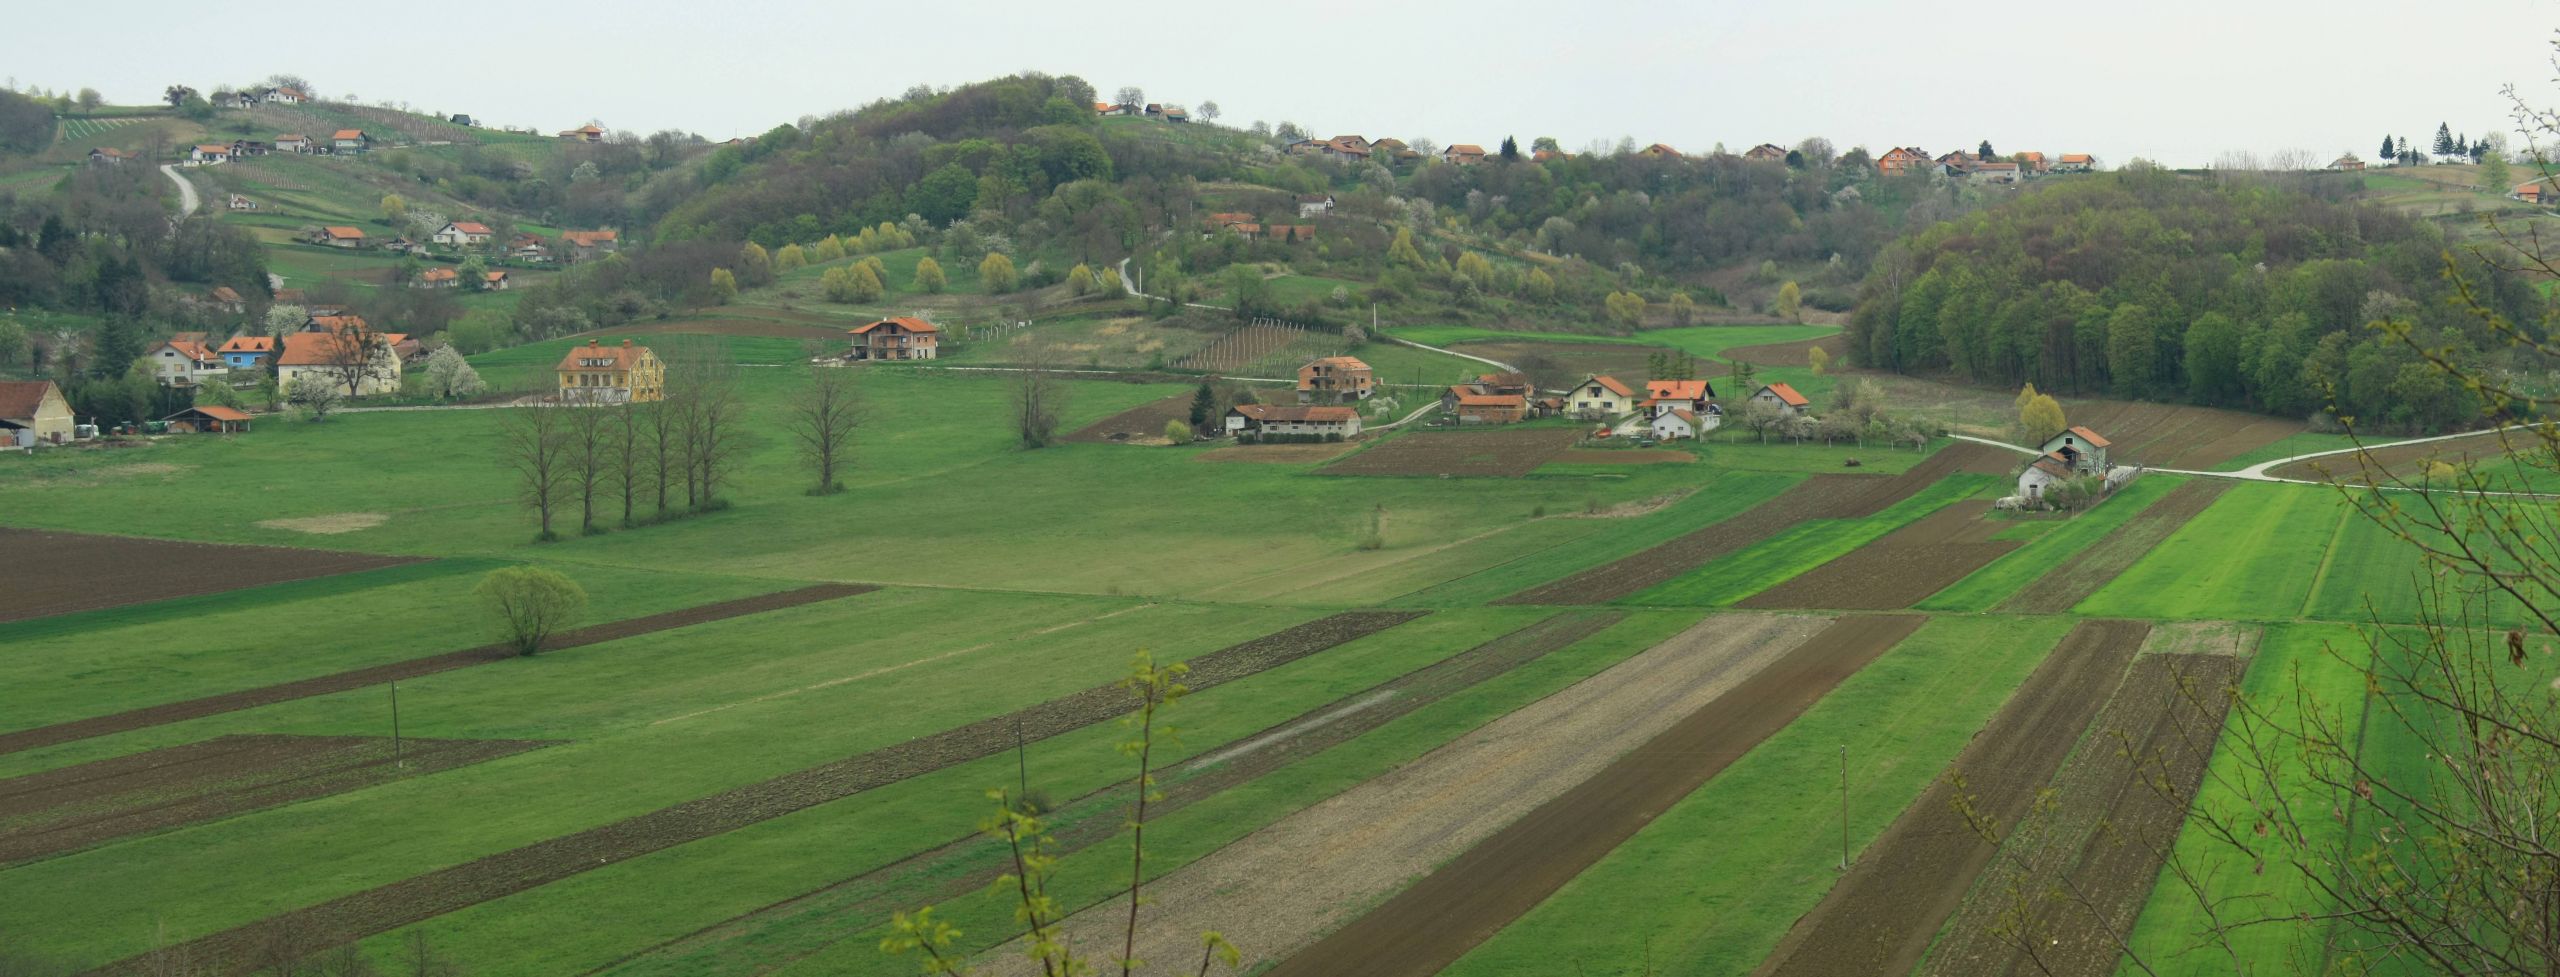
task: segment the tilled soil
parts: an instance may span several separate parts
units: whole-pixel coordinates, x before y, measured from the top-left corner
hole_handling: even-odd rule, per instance
[[[1199,462],[1301,464],[1329,460],[1348,452],[1355,445],[1328,443],[1324,444],[1254,445],[1234,445],[1213,449],[1195,454],[1192,460]]]
[[[493,644],[456,652],[395,662],[252,689],[144,707],[128,711],[0,734],[0,755],[209,716],[504,660],[517,654],[510,645]],[[543,647],[548,652],[621,639],[662,630],[770,611],[870,592],[878,588],[859,584],[821,584],[576,629],[553,636]]]
[[[1125,714],[1130,694],[1113,682],[1016,711],[801,770],[611,823],[491,855],[188,941],[171,950],[187,959],[225,961],[218,974],[247,973],[255,950],[283,933],[324,934],[328,944],[355,940],[639,856],[766,821],[1011,748],[1020,738],[1043,739]],[[1424,612],[1357,611],[1333,615],[1191,659],[1186,684],[1196,691],[1244,678],[1420,617]],[[150,959],[138,955],[92,971],[101,974],[146,974]]]
[[[1959,800],[1990,825],[2013,825],[2024,816],[2122,677],[2149,628],[2141,622],[2090,620],[2075,627],[1949,767],[1949,772],[1908,806],[1813,910],[1799,920],[1755,974],[1824,977],[1852,974],[1907,974],[1920,960],[1932,938],[1958,906],[1995,851],[1959,808]]]
[[[0,622],[18,621],[79,611],[122,606],[419,562],[417,558],[293,548],[218,544],[0,527]]]
[[[1563,612],[1440,661],[1318,707],[1237,740],[1235,744],[1157,774],[1162,796],[1149,804],[1150,819],[1161,817],[1365,734],[1421,708],[1589,637],[1624,618],[1623,611]],[[973,835],[823,888],[746,913],[591,971],[639,975],[692,973],[739,966],[741,954],[756,955],[758,967],[776,967],[823,949],[837,940],[813,941],[761,956],[749,948],[769,945],[759,936],[782,926],[801,932],[824,928],[851,937],[896,909],[953,899],[986,888],[1000,868],[973,868],[981,837]],[[1127,806],[1126,782],[1079,797],[1047,817],[1055,840],[1049,852],[1062,856],[1119,835]]]
[[[1063,440],[1073,443],[1163,442],[1167,422],[1187,419],[1194,394],[1178,394],[1136,406],[1095,422],[1066,436]]]
[[[1634,465],[1695,462],[1695,456],[1689,452],[1667,449],[1568,449],[1551,460],[1556,463],[1607,465]]]
[[[2106,585],[2202,511],[2235,483],[2219,478],[2193,478],[2161,498],[2102,539],[2069,558],[1995,608],[2000,614],[2062,614]]]
[[[1950,474],[1960,471],[2005,471],[2005,453],[1985,446],[1966,443],[1949,446],[1897,476],[1826,474],[1813,476],[1781,495],[1730,518],[1612,562],[1500,599],[1496,604],[1605,604],[1680,576],[1810,518],[1855,518],[1871,515]]]
[[[1418,431],[1395,437],[1317,471],[1327,475],[1469,476],[1512,477],[1524,476],[1564,452],[1583,435],[1580,428],[1548,428],[1466,431]]]
[[[1739,607],[1761,609],[1814,608],[1884,610],[1911,606],[2023,544],[1991,539],[2002,527],[1981,517],[1989,510],[1980,504],[1959,502],[1738,603]]]
[[[2114,463],[2204,470],[2304,429],[2302,423],[2233,411],[2192,406],[2116,401],[2073,406],[2071,423],[2089,427],[2112,442],[2109,454]]]
[[[2227,693],[2248,665],[2244,658],[2224,655],[2146,654],[2136,659],[2132,671],[2054,784],[2053,800],[2027,816],[2003,844],[1998,858],[1953,919],[1922,971],[1924,977],[1986,977],[1990,975],[2100,977],[2116,973],[2122,947],[2169,854],[2202,779],[2229,703]]]
[[[529,740],[406,740],[399,746],[397,767],[393,741],[378,737],[233,735],[0,781],[0,865],[41,859],[129,836],[193,824],[342,792],[401,777],[430,773],[535,749],[549,743]]]
[[[1912,614],[1842,618],[1738,681],[1730,671],[1646,676],[1623,665],[1584,685],[1618,677],[1625,684],[1594,688],[1588,701],[1553,696],[1556,711],[1524,710],[1473,739],[1474,757],[1452,744],[1450,766],[1424,761],[1355,790],[1377,810],[1339,809],[1307,819],[1307,836],[1290,843],[1276,826],[1239,846],[1272,836],[1273,856],[1236,862],[1232,874],[1205,873],[1187,902],[1165,897],[1162,904],[1206,911],[1160,931],[1171,942],[1212,923],[1257,953],[1279,953],[1349,913],[1366,898],[1427,870],[1411,885],[1267,971],[1268,977],[1423,977],[1434,974],[1536,905],[1916,629],[1926,619]],[[1627,723],[1627,709],[1656,715],[1650,736],[1613,735],[1583,747],[1585,778],[1531,793],[1508,784],[1539,749],[1569,749],[1594,735],[1584,722]],[[1422,845],[1453,813],[1458,823],[1501,828],[1473,844]],[[1418,820],[1393,816],[1454,790],[1456,811]],[[1280,901],[1265,912],[1261,899],[1212,902],[1225,885]],[[1732,630],[1732,617],[1715,617],[1700,627]],[[1712,656],[1682,649],[1683,659]]]

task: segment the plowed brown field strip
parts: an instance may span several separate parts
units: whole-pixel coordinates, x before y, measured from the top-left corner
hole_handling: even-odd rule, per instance
[[[545,741],[411,739],[400,745],[398,767],[388,738],[272,735],[234,735],[0,781],[0,865],[47,857],[132,835],[188,825],[351,790],[382,781],[463,766],[548,745]]]
[[[121,606],[419,562],[418,558],[293,548],[219,544],[22,529],[0,528],[0,622],[18,621],[78,611]]]
[[[2220,478],[2192,478],[2095,544],[2078,553],[1995,608],[1999,613],[2032,614],[2064,613],[2108,583],[2202,511],[2234,483]]]
[[[2074,403],[2069,414],[2073,424],[2089,427],[2113,442],[2109,456],[2117,463],[2169,468],[2206,469],[2305,429],[2301,422],[2214,408],[2119,401]]]
[[[1583,435],[1579,427],[1475,431],[1415,431],[1395,437],[1319,470],[1320,475],[1476,476],[1517,477],[1527,474],[1564,452]]]
[[[1988,506],[1959,502],[1745,600],[1736,606],[1755,609],[1813,609],[1884,610],[1908,607],[2022,545],[2017,542],[1991,539],[2002,527],[1983,518]]]
[[[1813,476],[1781,495],[1730,518],[1612,562],[1500,599],[1496,604],[1595,604],[1609,602],[1677,577],[1809,518],[1855,518],[1871,515],[1956,471],[2005,471],[2008,454],[1985,446],[1961,443],[1943,449],[1900,475],[1886,477],[1826,474]]]
[[[1168,421],[1187,420],[1193,394],[1179,394],[1143,404],[1099,420],[1068,435],[1064,440],[1073,443],[1116,443],[1132,441],[1161,441]]]
[[[368,686],[502,660],[515,654],[510,646],[493,644],[456,652],[363,668],[258,688],[156,705],[112,714],[0,734],[0,755]],[[877,587],[855,584],[823,584],[585,627],[556,635],[544,647],[548,652],[870,592]]]
[[[2103,977],[2117,972],[2122,937],[2128,936],[2184,821],[2187,802],[2199,787],[2228,706],[2227,691],[2246,668],[2246,659],[2225,655],[2150,654],[2142,656],[2057,781],[2053,802],[2026,816],[2004,843],[1997,860],[1962,906],[1924,967],[1926,977],[1985,977],[1989,975]]]
[[[1157,775],[1164,784],[1161,798],[1149,804],[1150,817],[1162,817],[1376,729],[1426,706],[1591,636],[1624,618],[1624,612],[1563,612],[1420,669],[1318,707],[1237,740],[1236,744]],[[835,921],[826,927],[852,939],[897,908],[945,901],[984,889],[998,869],[970,869],[968,862],[982,837],[974,835],[820,889],[746,913],[591,970],[590,974],[613,970],[644,957],[653,958],[626,973],[690,973],[742,964],[742,955],[755,956],[757,967],[777,967],[825,948],[831,941],[798,945],[792,950],[759,956],[752,949],[769,926],[790,925],[805,932],[817,918]],[[1076,799],[1046,818],[1058,843],[1049,850],[1062,857],[1118,835],[1123,821],[1107,811],[1125,806],[1127,784],[1122,782]]]
[[[1908,807],[1813,910],[1799,920],[1755,974],[1813,976],[1907,974],[1995,852],[1957,808],[1956,773],[1965,778],[1961,793],[1977,813],[1997,824],[2015,824],[2025,814],[2123,676],[2149,627],[2137,621],[2084,621],[2069,634],[1953,762],[1949,772]]]
[[[282,932],[326,934],[329,941],[355,940],[628,859],[741,828],[1001,751],[1023,738],[1042,739],[1122,715],[1129,695],[1115,683],[1091,688],[1030,707],[607,824],[448,867],[188,941],[174,949],[187,959],[234,962],[220,973],[246,973],[252,952]],[[1191,659],[1186,684],[1196,691],[1244,678],[1421,616],[1424,612],[1357,611],[1333,615]],[[92,971],[101,974],[147,974],[150,958],[138,955]]]
[[[1421,977],[1437,972],[1528,910],[1812,705],[1838,684],[1915,631],[1926,619],[1913,614],[1843,618],[1581,783],[1518,819],[1368,912],[1281,963],[1267,977]]]

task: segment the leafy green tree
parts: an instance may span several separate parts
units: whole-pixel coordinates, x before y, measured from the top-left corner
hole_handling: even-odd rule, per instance
[[[29,335],[23,326],[11,319],[0,319],[0,366],[7,366],[16,362],[27,354],[31,345]]]
[[[1066,282],[1072,294],[1081,297],[1094,291],[1097,286],[1092,270],[1085,264],[1080,262],[1073,267],[1066,278]]]
[[[144,341],[139,324],[129,318],[120,315],[108,317],[100,329],[92,349],[88,372],[93,378],[112,379],[122,376],[143,354]]]
[[[2157,342],[2149,315],[2143,307],[2129,303],[2116,307],[2109,321],[2106,354],[2116,391],[2120,396],[2137,397],[2149,392],[2154,378]]]
[[[738,284],[734,274],[729,268],[713,268],[710,275],[711,287],[720,304],[725,304],[736,297],[738,293]]]
[[[1168,442],[1175,445],[1180,445],[1190,443],[1194,435],[1194,428],[1179,419],[1168,419],[1163,430],[1163,435]]]
[[[847,279],[848,301],[860,303],[875,302],[883,298],[886,292],[885,284],[870,264],[855,264],[844,269]]]
[[[909,205],[931,225],[938,228],[966,216],[979,193],[978,177],[959,163],[953,162],[934,171],[918,182],[908,197]]]
[[[1675,291],[1666,303],[1674,325],[1684,327],[1693,324],[1696,312],[1696,305],[1686,291]]]
[[[2029,444],[2040,443],[2065,429],[2068,425],[2063,410],[2056,399],[2048,395],[2038,394],[2021,408],[2019,416],[2022,433]]]
[[[1489,284],[1494,276],[1493,269],[1488,259],[1476,252],[1469,251],[1461,254],[1456,264],[1456,273],[1481,287]]]
[[[1523,281],[1523,290],[1526,296],[1534,301],[1543,302],[1551,301],[1555,297],[1556,284],[1552,276],[1543,269],[1532,269]]]
[[[808,263],[805,251],[798,243],[788,243],[774,253],[774,267],[777,273],[784,272],[803,267]]]
[[[2509,166],[2502,153],[2492,147],[2481,151],[2479,162],[2481,187],[2488,192],[2503,195],[2510,189],[2511,174]]]
[[[765,248],[751,241],[741,246],[737,269],[747,284],[763,285],[771,282],[773,275],[773,263],[770,255]]]
[[[473,255],[464,259],[457,267],[457,276],[464,287],[472,291],[481,291],[487,288],[488,263],[483,256]]]
[[[575,621],[587,606],[587,595],[577,583],[558,571],[536,566],[516,566],[491,571],[477,586],[474,591],[497,622],[505,641],[522,656],[537,654],[548,640]]]
[[[1399,228],[1389,248],[1388,257],[1391,264],[1404,267],[1419,268],[1429,267],[1415,246],[1410,228]]]
[[[937,294],[944,292],[948,285],[947,276],[939,262],[929,256],[920,258],[916,266],[913,274],[915,286],[928,293]]]
[[[1800,286],[1795,281],[1789,280],[1782,285],[1775,301],[1775,311],[1779,317],[1792,321],[1801,321],[1802,298]]]
[[[1823,374],[1829,362],[1830,357],[1826,350],[1817,345],[1808,349],[1807,356],[1808,366],[1814,376],[1819,376]]]
[[[389,194],[382,197],[378,205],[384,222],[396,226],[404,222],[409,211],[409,206],[403,197],[397,194]]]
[[[979,265],[979,274],[982,281],[992,293],[1011,292],[1017,285],[1017,271],[1011,259],[1002,253],[990,251]]]
[[[832,234],[816,243],[810,250],[809,255],[813,263],[825,263],[839,260],[846,257],[847,253],[841,240],[838,236]]]
[[[1604,300],[1604,310],[1611,321],[1629,328],[1634,328],[1640,325],[1646,305],[1645,300],[1638,294],[1626,291],[1612,291]]]

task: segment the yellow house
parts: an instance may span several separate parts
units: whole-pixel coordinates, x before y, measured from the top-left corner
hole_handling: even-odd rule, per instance
[[[591,338],[587,345],[571,349],[556,368],[560,400],[569,403],[655,402],[663,399],[664,365],[648,347],[636,346],[627,338],[620,347],[605,347]]]

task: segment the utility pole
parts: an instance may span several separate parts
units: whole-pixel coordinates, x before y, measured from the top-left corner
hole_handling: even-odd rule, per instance
[[[1844,742],[1840,747],[1839,753],[1841,762],[1841,815],[1842,843],[1839,870],[1843,872],[1847,871],[1849,856],[1848,787],[1848,768],[1846,747]]]
[[[402,737],[397,692],[396,680],[389,683],[395,758],[395,769],[404,766]]]
[[[1018,717],[1014,723],[1017,742],[1018,798],[1027,798],[1027,760],[1022,721]]]

